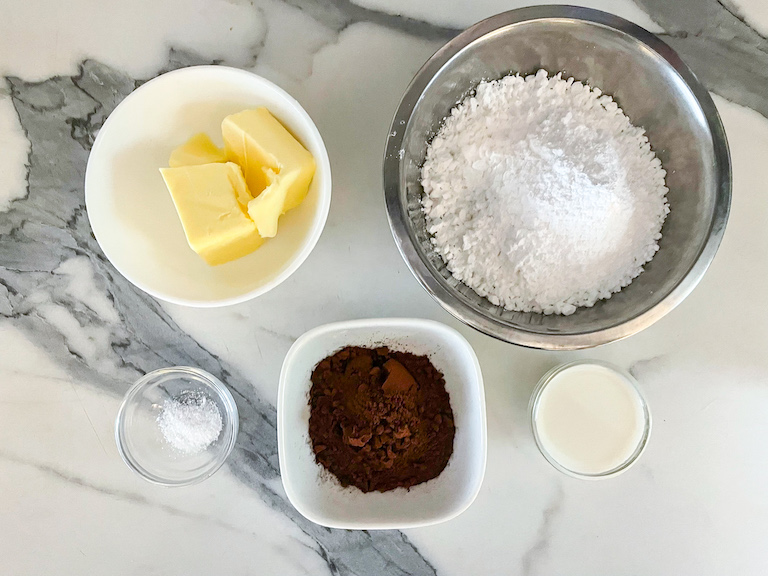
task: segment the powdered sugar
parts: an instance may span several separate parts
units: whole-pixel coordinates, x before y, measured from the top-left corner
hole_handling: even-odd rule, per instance
[[[542,70],[525,78],[516,75],[478,85],[476,93],[455,107],[430,145],[422,170],[423,206],[434,245],[453,275],[493,303],[511,310],[571,314],[580,306],[590,306],[627,286],[639,274],[658,249],[661,227],[669,210],[666,198],[665,174],[642,129],[634,126],[612,98],[573,79],[551,78]]]

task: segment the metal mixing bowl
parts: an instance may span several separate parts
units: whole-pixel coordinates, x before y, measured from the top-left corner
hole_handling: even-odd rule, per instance
[[[710,264],[722,239],[729,211],[731,192],[731,166],[724,128],[710,96],[672,49],[647,31],[621,18],[595,10],[564,6],[540,6],[506,12],[480,22],[450,41],[427,61],[408,87],[394,118],[384,159],[384,185],[389,221],[398,247],[416,278],[444,308],[471,327],[511,343],[545,349],[576,349],[594,346],[624,338],[646,328],[675,307],[693,290]],[[541,68],[586,82],[613,96],[634,124],[645,128],[652,146],[666,170],[671,211],[663,227],[659,251],[640,276],[620,292],[590,308],[580,308],[571,316],[511,312],[494,305],[454,278],[432,246],[421,204],[420,171],[428,145],[450,110],[484,80],[500,78],[511,73],[531,74]]]

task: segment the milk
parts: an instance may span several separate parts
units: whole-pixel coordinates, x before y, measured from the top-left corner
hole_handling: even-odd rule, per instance
[[[538,401],[534,404],[532,416],[538,442],[543,452],[568,471],[583,475],[600,475],[615,469],[628,462],[647,438],[645,432],[650,423],[642,397],[628,377],[604,365],[589,363],[579,363],[566,368],[554,374],[539,392]]]

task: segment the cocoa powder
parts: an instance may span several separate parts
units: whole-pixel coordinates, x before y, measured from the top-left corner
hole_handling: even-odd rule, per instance
[[[309,434],[317,462],[334,474],[343,486],[355,486],[364,492],[377,491],[383,492],[400,487],[408,488],[438,476],[446,466],[452,453],[455,430],[453,415],[443,376],[426,357],[382,348],[347,347],[320,362],[311,375]]]

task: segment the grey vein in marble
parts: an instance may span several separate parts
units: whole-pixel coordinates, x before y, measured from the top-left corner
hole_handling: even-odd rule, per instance
[[[529,576],[534,573],[536,563],[547,551],[553,524],[559,515],[563,507],[565,495],[562,485],[558,484],[558,489],[551,502],[544,511],[541,525],[540,525],[534,542],[524,555],[521,562],[522,569],[521,574],[524,576]]]
[[[0,216],[0,313],[80,381],[97,383],[104,390],[120,396],[130,381],[151,370],[168,365],[199,366],[224,380],[232,390],[241,416],[238,443],[227,465],[237,478],[255,491],[267,504],[284,514],[317,543],[316,551],[325,561],[331,574],[350,575],[361,574],[428,575],[436,572],[401,533],[390,531],[374,532],[329,530],[305,520],[271,485],[279,476],[275,408],[261,399],[246,380],[177,327],[157,302],[129,284],[106,260],[91,232],[84,206],[83,183],[86,160],[96,132],[116,105],[140,83],[97,62],[87,61],[75,77],[55,77],[39,83],[29,83],[17,78],[6,79],[22,126],[31,146],[28,164],[28,194]],[[118,318],[109,318],[68,293],[68,278],[59,272],[62,265],[73,260],[85,260],[94,273],[94,283],[100,294],[114,307]],[[169,68],[201,63],[187,54],[174,52]],[[77,333],[88,334],[88,342],[82,342],[65,327],[73,320],[79,326]],[[62,480],[73,480],[66,475],[57,474]]]
[[[665,354],[661,354],[652,357],[638,360],[632,363],[629,368],[629,373],[635,378],[639,380],[647,370],[652,369],[658,370],[662,367],[667,366],[668,362],[668,356]]]
[[[721,0],[635,0],[633,1],[667,32],[657,35],[674,49],[708,89],[734,102],[752,108],[768,118],[768,40],[753,29],[732,9]],[[448,40],[462,30],[438,26],[427,22],[371,10],[357,5],[347,0],[286,0],[290,4],[296,6],[334,30],[341,30],[353,23],[365,21],[428,39]]]
[[[658,35],[674,49],[708,89],[736,103],[750,107],[768,118],[768,40],[743,21],[739,15],[719,0],[634,0],[668,33]]]
[[[338,32],[357,22],[367,22],[422,38],[433,40],[446,40],[457,34],[459,30],[436,25],[428,22],[369,9],[358,5],[348,0],[285,0],[285,2],[305,12],[329,28]]]
[[[59,480],[86,490],[97,492],[115,499],[138,505],[159,509],[171,515],[209,524],[213,524],[218,527],[239,534],[243,533],[242,529],[236,526],[206,515],[192,513],[172,506],[156,503],[137,493],[113,489],[100,484],[96,484],[80,476],[43,463],[35,462],[4,452],[0,450],[0,461],[10,462],[17,465],[30,468]]]

